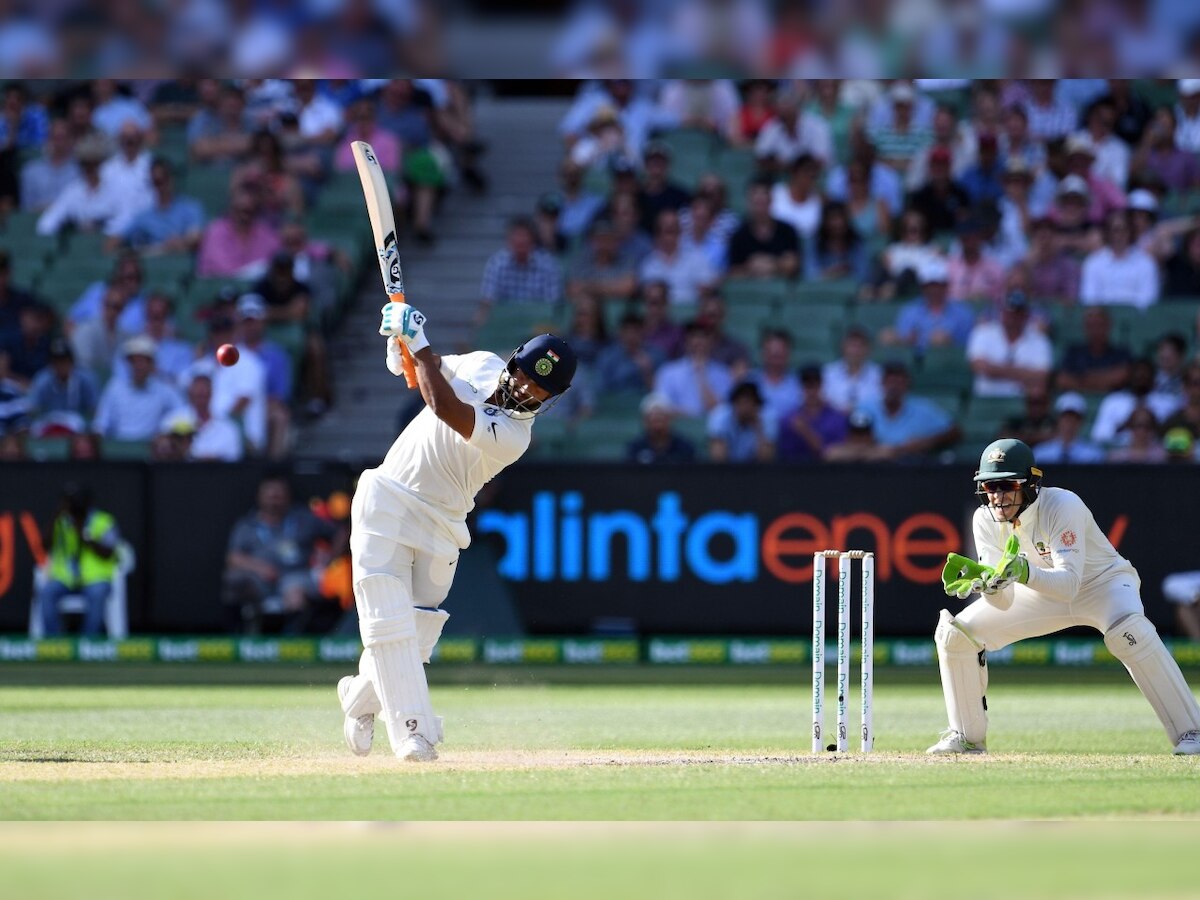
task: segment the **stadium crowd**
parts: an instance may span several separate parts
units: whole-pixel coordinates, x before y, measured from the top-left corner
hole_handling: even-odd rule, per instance
[[[727,461],[967,460],[1001,432],[1025,437],[1044,461],[1186,463],[1200,460],[1200,79],[1131,81],[1094,79],[961,81],[598,81],[582,83],[560,127],[564,156],[556,178],[529,217],[516,218],[484,271],[479,319],[484,341],[502,345],[510,332],[556,321],[581,355],[579,385],[539,429],[544,453],[648,462]]]
[[[433,242],[438,198],[459,183],[483,191],[469,99],[462,83],[435,80],[319,81],[178,79],[128,82],[98,81],[7,82],[2,89],[0,123],[0,459],[127,458],[166,460],[236,460],[249,456],[286,457],[293,447],[296,417],[320,417],[333,401],[333,380],[326,342],[370,257],[362,195],[348,143],[355,138],[372,141],[392,185],[401,230],[425,246]],[[241,359],[235,367],[217,366],[212,350],[226,342],[238,346]]]

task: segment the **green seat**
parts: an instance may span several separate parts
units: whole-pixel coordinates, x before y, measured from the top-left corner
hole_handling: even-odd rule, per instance
[[[194,265],[194,257],[190,254],[168,254],[143,257],[142,262],[144,277],[144,283],[147,290],[160,291],[177,298],[192,276]]]
[[[30,459],[37,461],[59,461],[68,460],[70,453],[70,440],[64,437],[57,438],[29,438],[26,443],[26,451]]]
[[[114,461],[143,461],[149,459],[150,453],[150,441],[127,441],[104,438],[101,442],[101,455],[103,459]]]
[[[663,133],[657,139],[668,146],[672,152],[671,169],[671,178],[690,189],[694,187],[701,176],[713,168],[717,153],[722,146],[721,140],[709,132],[696,129],[682,128]]]
[[[858,303],[851,308],[850,322],[864,328],[875,338],[885,329],[894,325],[900,311],[900,304],[894,303]]]
[[[789,285],[788,302],[798,302],[804,304],[816,303],[839,304],[848,309],[855,301],[858,290],[857,282],[852,279],[832,279],[830,280],[802,281]]]
[[[781,309],[789,290],[789,282],[783,279],[774,279],[732,278],[723,283],[722,292],[731,313],[743,305],[752,305],[759,308],[766,306],[773,310]]]
[[[563,313],[552,305],[541,303],[498,302],[491,309],[487,320],[477,335],[476,343],[479,348],[506,355],[526,339],[548,329],[559,327],[562,322]]]
[[[1019,397],[1012,398],[1004,397],[994,398],[970,397],[963,423],[963,427],[967,440],[980,441],[985,445],[995,438],[1006,420],[1024,413],[1024,400]]]
[[[708,439],[706,419],[702,417],[681,417],[675,419],[672,424],[672,430],[681,437],[692,443],[695,447],[697,460],[703,460],[708,458]]]
[[[267,329],[268,337],[282,347],[294,361],[298,360],[303,353],[305,338],[305,327],[303,323],[297,322],[288,322],[284,323],[271,323]]]
[[[713,168],[727,185],[726,194],[729,207],[741,215],[745,209],[745,192],[747,186],[756,174],[757,164],[753,149],[738,147],[725,147],[718,150],[713,159]]]
[[[195,198],[203,205],[206,215],[211,218],[221,216],[228,207],[230,190],[231,168],[225,165],[193,164],[188,169],[179,191],[183,195]]]
[[[963,348],[957,347],[937,347],[928,349],[914,364],[913,380],[915,388],[923,391],[938,390],[965,390],[970,388],[973,380],[973,374]]]
[[[37,292],[60,312],[65,312],[75,303],[86,288],[96,281],[103,280],[104,274],[78,270],[73,265],[67,264],[43,272],[36,282]]]
[[[1148,308],[1143,316],[1133,318],[1127,323],[1130,348],[1134,355],[1153,355],[1154,346],[1161,337],[1171,333],[1178,333],[1188,340],[1190,351],[1195,350],[1197,316],[1200,312],[1200,298],[1178,299],[1160,302]]]

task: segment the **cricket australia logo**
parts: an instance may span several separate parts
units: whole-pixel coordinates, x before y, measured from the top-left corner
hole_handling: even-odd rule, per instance
[[[1002,462],[1005,458],[1006,455],[1004,451],[1000,449],[995,449],[988,454],[987,459],[988,462]]]

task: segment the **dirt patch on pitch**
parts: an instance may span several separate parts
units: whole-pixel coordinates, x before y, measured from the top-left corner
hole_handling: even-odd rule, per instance
[[[42,759],[10,760],[0,763],[0,783],[149,779],[255,778],[332,775],[339,777],[470,771],[557,770],[584,768],[686,767],[695,766],[806,767],[821,765],[846,765],[907,764],[931,761],[926,755],[897,753],[796,755],[678,751],[501,750],[473,751],[445,750],[437,762],[429,764],[401,763],[385,751],[364,758],[343,754],[289,757],[271,756],[240,759],[131,760],[125,759]]]

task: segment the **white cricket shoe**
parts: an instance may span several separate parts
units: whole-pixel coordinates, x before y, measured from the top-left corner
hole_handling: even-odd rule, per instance
[[[373,741],[375,716],[371,714],[366,714],[356,717],[344,715],[343,735],[347,746],[355,755],[366,756],[370,753]],[[345,676],[339,680],[337,691],[340,702],[345,713],[346,696],[352,684],[353,676]]]
[[[940,740],[926,750],[926,754],[987,754],[986,745],[982,743],[977,744],[967,741],[963,735],[954,729],[948,729],[940,735]]]
[[[1173,751],[1175,755],[1200,755],[1200,731],[1194,730],[1183,733]]]
[[[438,755],[433,744],[421,734],[410,734],[396,751],[396,756],[401,760],[409,762],[429,762],[437,759]]]

